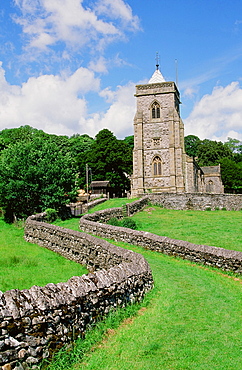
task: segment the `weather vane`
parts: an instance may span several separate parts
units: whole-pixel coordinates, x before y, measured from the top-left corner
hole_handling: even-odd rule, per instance
[[[158,71],[159,67],[159,61],[160,59],[159,54],[160,53],[156,52],[156,68]]]

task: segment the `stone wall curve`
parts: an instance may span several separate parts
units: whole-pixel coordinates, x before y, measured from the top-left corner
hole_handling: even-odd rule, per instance
[[[79,335],[83,335],[88,327],[101,317],[117,306],[124,306],[129,303],[141,300],[145,293],[153,287],[153,278],[149,267],[142,255],[120,248],[87,234],[57,227],[43,222],[46,214],[39,214],[28,218],[25,228],[25,237],[29,242],[36,243],[61,254],[65,257],[87,265],[91,273],[78,277],[73,277],[65,283],[49,284],[44,287],[34,286],[27,290],[21,290],[14,289],[4,293],[0,292],[0,365],[3,369],[21,370],[30,367],[37,368],[42,359],[50,357],[55,350],[70,342]],[[242,195],[224,194],[187,194],[161,193],[163,194],[147,194],[142,198],[119,208],[114,208],[85,215],[80,219],[80,226],[83,231],[103,237],[141,246],[145,248],[220,268],[242,274],[242,253],[204,245],[197,245],[183,241],[158,236],[150,233],[112,226],[105,223],[112,217],[121,218],[125,216],[131,216],[149,203],[173,209],[197,209],[201,210],[212,209],[242,210]]]
[[[217,247],[204,245],[199,245],[184,241],[173,239],[163,236],[158,236],[152,233],[134,230],[126,228],[109,225],[102,222],[107,222],[110,218],[110,210],[106,210],[84,215],[80,220],[80,229],[98,236],[140,246],[146,249],[161,252],[168,255],[177,256],[195,262],[220,268],[226,271],[232,271],[239,274],[242,274],[242,252],[235,251]],[[184,195],[172,194],[167,194],[155,195],[148,195],[135,202],[134,213],[141,209],[147,204],[161,204],[163,200],[168,198],[170,203],[174,199],[184,202]],[[121,212],[120,208],[112,208],[112,217],[119,217]],[[174,209],[180,209],[176,202],[167,204],[173,205]],[[209,198],[211,202],[212,197],[205,197],[206,203]],[[125,205],[128,207],[132,206],[132,203]],[[237,206],[239,211],[240,205],[238,201]],[[242,197],[238,198],[241,203]],[[192,195],[187,194],[188,197]],[[133,214],[131,210],[130,215]]]
[[[42,359],[51,357],[54,351],[73,340],[78,336],[83,336],[88,328],[111,310],[117,307],[124,307],[130,303],[140,301],[153,286],[153,278],[148,264],[142,255],[118,247],[87,234],[66,229],[43,222],[45,213],[30,217],[27,219],[25,227],[25,239],[32,243],[36,243],[60,254],[67,258],[87,265],[91,273],[81,276],[74,276],[65,283],[49,284],[43,287],[34,286],[27,290],[21,290],[14,289],[0,294],[0,369],[17,369],[38,368]]]

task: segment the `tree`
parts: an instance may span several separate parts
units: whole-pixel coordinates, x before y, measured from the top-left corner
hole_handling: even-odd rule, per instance
[[[129,136],[125,137],[123,141],[127,144],[133,149],[134,147],[134,135]]]
[[[1,151],[6,148],[6,145],[4,140],[0,135],[0,153],[1,155]]]
[[[187,155],[194,158],[197,157],[198,153],[198,147],[201,142],[201,141],[197,136],[193,135],[189,135],[184,137],[185,151]]]
[[[233,154],[233,159],[236,163],[241,162],[242,162],[242,141],[241,143],[238,139],[234,139],[229,137],[227,141],[226,143],[225,141],[225,145],[229,147],[231,150]]]
[[[130,189],[130,183],[129,176],[132,172],[132,148],[122,140],[118,140],[113,134],[112,132],[107,129],[102,129],[96,136],[90,150],[86,152],[85,156],[83,158],[83,162],[87,163],[92,170],[93,180],[109,180],[112,191],[121,196],[126,191]],[[84,174],[85,164],[82,162],[82,182],[84,179]]]
[[[231,149],[226,145],[221,142],[214,141],[206,139],[201,141],[198,147],[197,155],[198,157],[198,164],[201,166],[207,166],[218,165],[221,161],[222,158],[227,158],[232,159],[233,155]]]
[[[34,137],[38,136],[45,137],[49,136],[49,134],[46,134],[44,131],[33,128],[31,126],[25,125],[26,126],[21,126],[18,128],[9,129],[5,129],[0,132],[0,137],[4,142],[6,147],[10,146],[8,145],[16,144],[16,142],[22,142],[31,141]]]
[[[0,160],[0,203],[5,213],[5,220],[9,222],[13,221],[14,216],[18,218],[24,218],[34,213],[43,211],[47,208],[54,208],[60,213],[66,208],[65,205],[75,199],[76,193],[75,188],[76,172],[70,153],[67,152],[65,147],[62,148],[49,138],[44,140],[36,136],[33,140],[24,142],[18,142],[3,151]]]
[[[88,135],[86,134],[81,135],[77,134],[75,134],[70,137],[69,142],[72,150],[75,155],[76,153],[76,155],[84,152],[90,149],[92,144],[94,141],[95,140]]]
[[[84,165],[85,159],[84,153],[90,149],[94,141],[95,140],[86,134],[82,135],[76,134],[72,136],[71,136],[69,140],[69,144],[71,155],[73,159],[81,169]]]
[[[232,159],[226,158],[222,158],[220,162],[221,168],[221,174],[222,180],[225,190],[226,193],[242,193],[242,162],[238,163],[234,162]]]

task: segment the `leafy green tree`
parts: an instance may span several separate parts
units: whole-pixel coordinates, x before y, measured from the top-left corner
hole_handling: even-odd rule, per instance
[[[45,137],[49,136],[48,134],[44,133],[44,131],[33,128],[30,126],[26,125],[18,128],[9,129],[5,129],[0,132],[0,137],[4,142],[6,147],[10,146],[8,145],[16,144],[16,142],[22,142],[31,141],[34,137],[38,136]]]
[[[242,193],[242,162],[237,163],[232,160],[233,159],[227,158],[223,158],[220,160],[221,170],[221,174],[222,180],[225,190],[226,193]]]
[[[1,155],[1,151],[6,148],[6,145],[4,140],[0,135],[0,153]]]
[[[228,139],[225,143],[225,145],[229,147],[233,153],[238,152],[236,151],[240,151],[242,150],[242,146],[239,140],[237,139],[235,139],[228,137]]]
[[[198,164],[201,166],[205,166],[218,165],[221,161],[222,158],[227,158],[232,159],[233,155],[231,149],[226,145],[221,142],[214,141],[206,139],[201,141],[198,147],[197,155],[198,159]]]
[[[73,159],[79,168],[83,169],[85,166],[85,158],[84,153],[88,151],[91,147],[94,141],[95,140],[86,134],[82,135],[76,134],[72,136],[71,136],[69,140],[69,144],[71,155]]]
[[[102,129],[96,136],[90,150],[86,152],[85,156],[83,158],[82,169],[79,171],[82,172],[82,182],[85,183],[84,179],[85,163],[91,168],[93,180],[109,180],[113,192],[117,195],[121,195],[126,191],[130,189],[130,181],[129,177],[132,172],[132,148],[122,140],[118,140],[113,134],[112,132],[107,129]]]
[[[88,135],[86,134],[81,135],[77,134],[75,134],[70,137],[69,141],[71,148],[71,149],[74,154],[75,155],[79,155],[77,154],[83,153],[91,148],[91,146],[94,141],[95,140]]]
[[[52,208],[61,213],[66,209],[65,205],[75,199],[76,191],[75,192],[76,169],[73,164],[73,160],[65,147],[61,148],[56,142],[50,139],[46,140],[37,137],[32,140],[24,142],[18,142],[4,150],[0,158],[0,203],[5,213],[5,220],[11,222],[14,217],[19,218],[24,218],[37,212],[43,211],[47,208]]]
[[[130,135],[132,136],[128,136],[124,138],[124,142],[129,145],[133,150],[134,146],[134,135]]]
[[[233,154],[233,158],[236,163],[241,162],[242,162],[242,141],[241,143],[238,139],[234,139],[229,137],[227,141],[226,140],[225,145],[229,147],[231,150]]]
[[[198,153],[198,148],[201,141],[197,136],[193,135],[189,135],[184,137],[185,151],[187,155],[194,158],[197,157]]]
[[[17,128],[9,129],[5,129],[0,132],[0,140],[3,140],[5,147],[10,147],[8,146],[14,145],[18,142],[28,142],[32,141],[37,137],[42,139],[43,140],[51,140],[57,144],[61,147],[70,145],[69,144],[68,137],[59,135],[45,133],[43,130],[40,130],[27,125],[23,126],[21,126]]]

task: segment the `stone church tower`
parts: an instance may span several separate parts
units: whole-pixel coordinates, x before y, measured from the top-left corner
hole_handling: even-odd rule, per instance
[[[131,197],[137,197],[147,193],[158,193],[162,192],[185,193],[203,192],[212,193],[224,193],[224,188],[221,179],[220,166],[199,167],[194,159],[186,155],[184,147],[184,126],[180,114],[179,106],[180,104],[180,94],[174,82],[166,82],[160,71],[157,63],[156,70],[147,85],[136,85],[137,110],[134,120],[134,139],[133,162],[133,172],[131,190]]]
[[[180,98],[179,92],[174,82],[166,82],[159,70],[157,64],[157,68],[147,85],[136,85],[137,111],[134,120],[134,142],[132,187],[131,192],[133,197],[146,193],[153,192],[186,192],[186,156],[184,148],[184,127],[181,119],[179,110]]]

